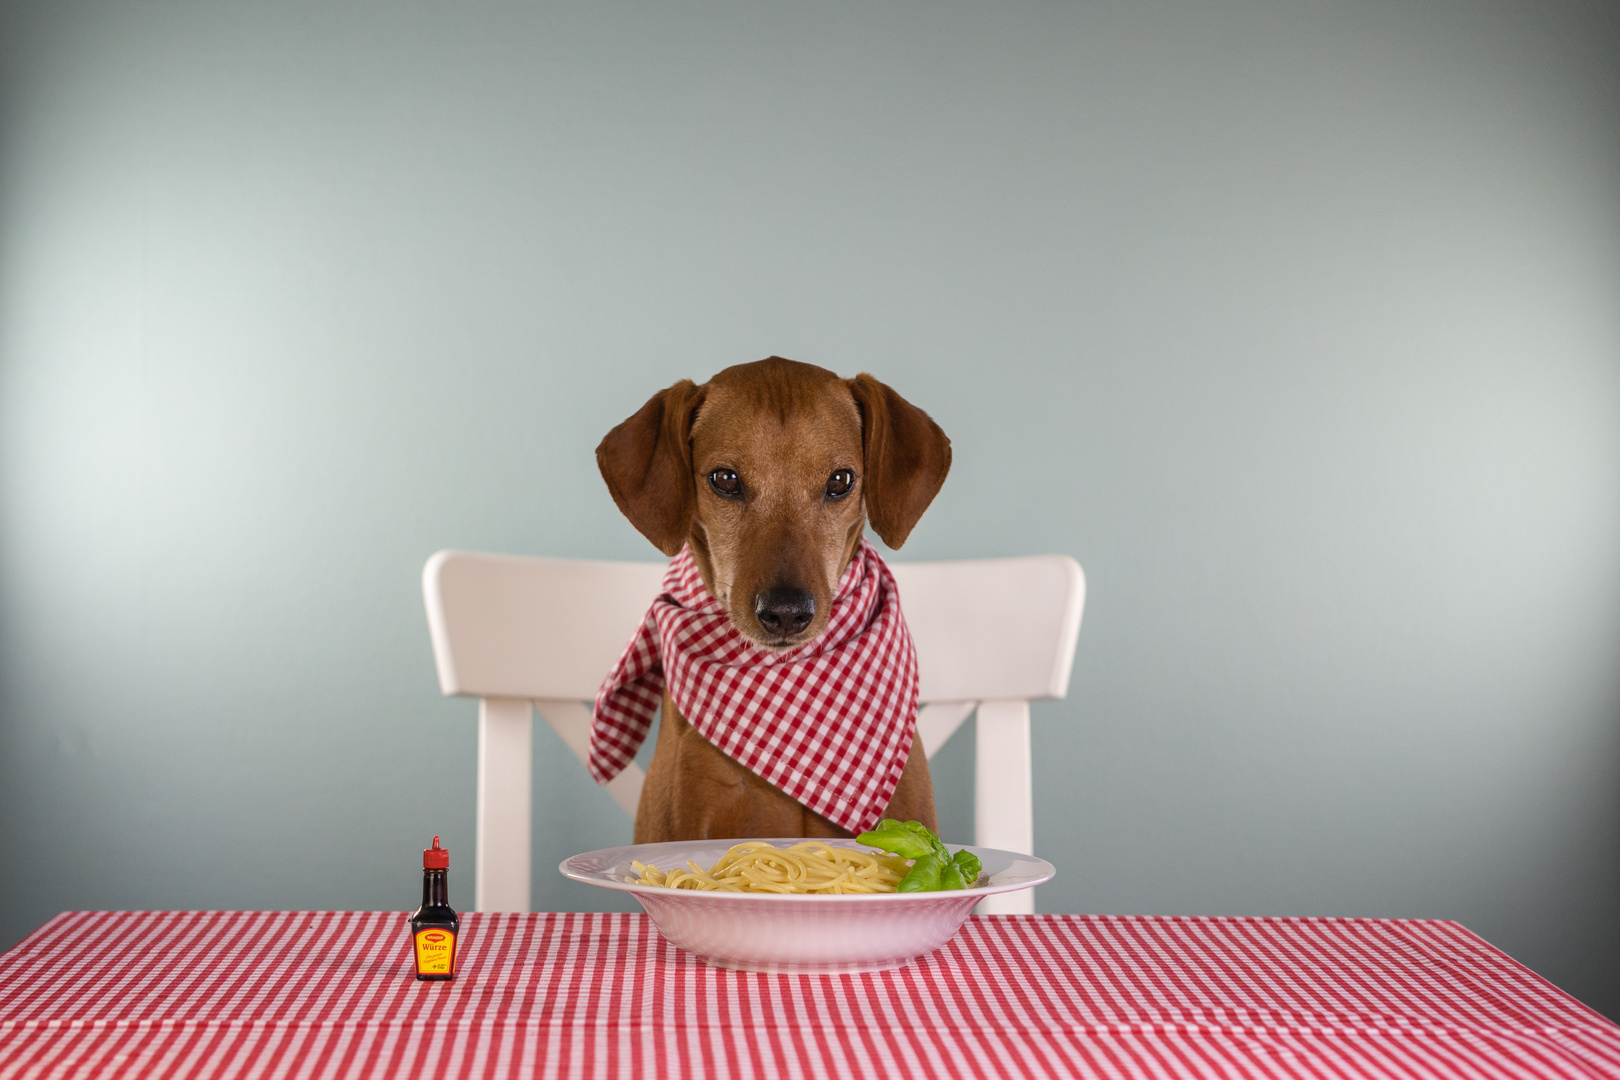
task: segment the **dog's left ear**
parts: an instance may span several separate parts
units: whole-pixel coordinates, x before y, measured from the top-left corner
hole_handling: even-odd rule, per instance
[[[610,431],[595,450],[599,468],[616,504],[633,525],[668,557],[677,553],[688,538],[695,510],[696,495],[692,469],[690,439],[692,418],[704,394],[691,380],[683,380],[653,396],[640,410]]]
[[[951,464],[950,440],[928,415],[881,382],[864,373],[847,381],[862,417],[865,507],[872,527],[889,547],[898,550],[942,486]]]

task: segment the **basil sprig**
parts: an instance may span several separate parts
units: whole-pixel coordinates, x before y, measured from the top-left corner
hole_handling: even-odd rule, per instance
[[[897,886],[897,892],[924,892],[962,889],[975,886],[982,869],[981,859],[965,849],[960,849],[953,855],[933,832],[919,822],[883,819],[876,828],[856,837],[858,842],[913,861],[913,866]]]

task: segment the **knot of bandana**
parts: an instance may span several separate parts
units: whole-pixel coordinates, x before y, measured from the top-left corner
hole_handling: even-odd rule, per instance
[[[688,547],[671,561],[660,595],[597,695],[590,739],[589,771],[600,784],[612,779],[633,759],[658,711],[665,687],[684,717],[715,747],[786,794],[845,829],[858,833],[874,827],[891,801],[915,735],[918,683],[915,648],[903,619],[894,578],[875,550],[864,538],[836,587],[826,630],[817,638],[793,650],[772,651],[755,644],[734,628],[721,604],[706,590]]]

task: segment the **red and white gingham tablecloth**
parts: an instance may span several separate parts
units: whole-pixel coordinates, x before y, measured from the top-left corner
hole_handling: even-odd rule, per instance
[[[1399,920],[1022,916],[973,918],[945,949],[897,971],[849,976],[766,975],[713,969],[665,942],[644,916],[621,914],[467,915],[457,980],[430,984],[412,979],[406,924],[401,913],[136,912],[63,914],[0,958],[0,1077],[138,1076],[1047,1077],[1620,1077],[1620,1029],[1453,922]]]

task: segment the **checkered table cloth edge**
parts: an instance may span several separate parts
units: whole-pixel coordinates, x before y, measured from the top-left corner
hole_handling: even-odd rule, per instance
[[[348,1077],[381,1076],[1098,1077],[1620,1077],[1620,1029],[1454,923],[1404,920],[1027,916],[973,918],[948,946],[904,969],[864,975],[814,977],[754,974],[710,968],[664,941],[644,916],[619,914],[466,915],[458,979],[447,984],[414,981],[403,914],[374,912],[133,912],[63,914],[0,957],[0,1078],[69,1076]]]

